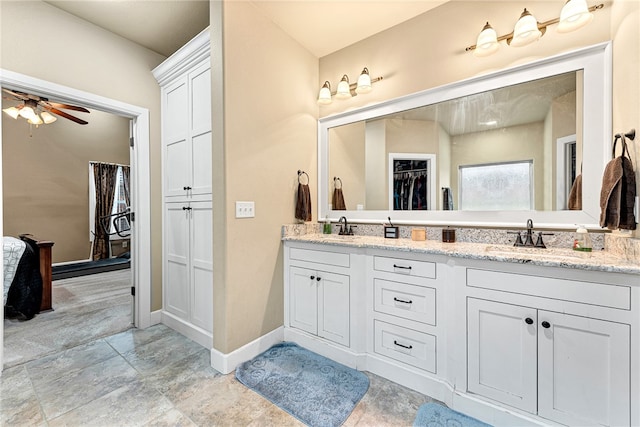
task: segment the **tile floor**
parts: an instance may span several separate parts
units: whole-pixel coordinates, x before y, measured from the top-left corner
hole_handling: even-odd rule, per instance
[[[163,325],[157,325],[145,330],[133,329],[14,367],[5,369],[0,378],[0,425],[5,426],[230,426],[298,426],[303,424],[271,403],[238,382],[233,374],[223,375],[210,367],[208,350]],[[375,375],[367,373],[370,379],[370,388],[347,420],[344,426],[411,426],[420,405],[432,399],[426,396],[393,383]]]

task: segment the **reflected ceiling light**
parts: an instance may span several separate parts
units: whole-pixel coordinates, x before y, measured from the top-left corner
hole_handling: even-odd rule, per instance
[[[358,94],[365,94],[372,91],[372,84],[383,79],[382,77],[371,78],[367,67],[365,67],[358,78],[357,83],[350,83],[349,78],[345,73],[337,86],[336,92],[331,92],[331,86],[329,81],[325,81],[319,92],[317,103],[321,105],[326,105],[332,103],[332,95],[337,99],[348,99]]]
[[[515,26],[512,39],[507,41],[512,47],[519,47],[527,45],[538,40],[543,35],[543,31],[546,31],[546,27],[542,27],[542,31],[540,31],[538,22],[532,14],[525,8]]]
[[[474,55],[479,57],[488,56],[497,51],[500,41],[506,41],[509,46],[518,47],[524,46],[540,39],[545,33],[548,26],[558,24],[557,32],[564,33],[576,30],[588,24],[593,18],[593,12],[604,7],[602,3],[591,7],[587,7],[586,0],[568,0],[561,12],[561,16],[544,22],[538,22],[532,14],[525,8],[511,33],[495,37],[496,33],[488,22],[484,27],[478,37],[476,44],[465,48],[466,51],[474,51]]]
[[[568,0],[561,11],[560,17],[560,21],[557,28],[557,32],[562,33],[570,32],[578,29],[586,25],[592,21],[593,15],[590,11],[585,0]]]
[[[7,108],[3,109],[4,112],[14,119],[17,119],[19,115],[20,109],[16,107],[9,107],[11,108]]]

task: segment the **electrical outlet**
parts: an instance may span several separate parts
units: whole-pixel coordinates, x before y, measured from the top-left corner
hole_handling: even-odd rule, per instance
[[[255,203],[252,201],[236,201],[236,218],[251,218],[255,217]]]

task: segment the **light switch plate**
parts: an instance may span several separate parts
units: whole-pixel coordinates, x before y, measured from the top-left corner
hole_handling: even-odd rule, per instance
[[[236,218],[251,218],[255,217],[255,203],[252,201],[236,201]]]

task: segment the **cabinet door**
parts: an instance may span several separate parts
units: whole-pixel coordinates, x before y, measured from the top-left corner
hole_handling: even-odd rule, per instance
[[[212,207],[212,202],[190,202],[190,220],[190,257],[191,311],[191,322],[195,325],[202,328],[211,334],[213,330],[213,254]]]
[[[349,347],[350,314],[350,302],[349,277],[344,275],[318,271],[316,276],[320,277],[318,292],[318,330],[317,334],[322,337]]]
[[[188,77],[190,90],[191,114],[190,130],[191,146],[191,162],[190,166],[192,195],[203,194],[212,194],[212,182],[211,165],[212,161],[211,140],[211,81],[209,60],[202,64],[189,73]]]
[[[188,205],[181,203],[166,203],[165,208],[165,233],[164,238],[165,256],[164,298],[165,309],[171,313],[189,322],[189,273],[188,269],[189,261],[189,210],[182,209]]]
[[[468,328],[468,390],[511,406],[530,412],[535,413],[537,404],[536,400],[537,384],[536,313],[535,309],[490,301],[468,298],[467,314]]]
[[[628,325],[551,312],[540,311],[538,327],[539,367],[539,415],[546,418],[568,425],[585,425],[626,426],[630,425],[630,329]]]
[[[189,115],[188,86],[186,78],[182,78],[163,90],[163,132],[164,168],[163,173],[165,181],[164,196],[183,196],[188,195],[184,187],[191,186],[191,181],[189,165],[191,161],[191,151],[189,138]]]
[[[317,290],[319,285],[315,270],[313,270],[297,267],[290,267],[289,275],[290,303],[290,326],[300,329],[313,334],[317,334],[318,311],[317,310]]]

